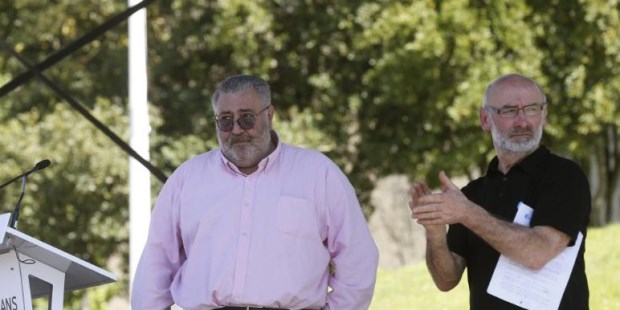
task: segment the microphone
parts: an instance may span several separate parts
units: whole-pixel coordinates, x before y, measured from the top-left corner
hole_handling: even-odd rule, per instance
[[[16,228],[17,223],[19,216],[20,208],[20,204],[25,192],[25,187],[27,176],[33,173],[46,168],[51,164],[50,160],[46,159],[45,160],[39,161],[34,167],[18,176],[0,185],[0,189],[4,187],[18,179],[21,178],[21,190],[19,198],[14,210],[11,215],[9,223],[9,227]]]
[[[50,160],[46,159],[45,160],[39,161],[34,167],[27,171],[8,181],[0,185],[0,189],[4,187],[18,179],[29,175],[34,172],[41,170],[47,167],[51,164]]]

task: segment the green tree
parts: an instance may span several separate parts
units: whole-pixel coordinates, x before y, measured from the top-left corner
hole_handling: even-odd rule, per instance
[[[17,175],[41,159],[48,158],[52,163],[50,167],[30,176],[27,183],[18,229],[29,235],[98,266],[107,267],[113,258],[121,259],[127,255],[127,230],[128,204],[126,183],[127,177],[127,155],[81,116],[67,106],[59,104],[51,112],[43,115],[35,108],[3,123],[0,132],[0,147],[5,163],[0,170],[2,175]],[[92,112],[107,123],[116,124],[111,128],[125,134],[127,127],[126,110],[113,106],[104,99],[99,99]],[[3,189],[2,196],[3,212],[11,212],[19,193],[19,181]],[[75,302],[76,298],[68,298],[68,304]],[[126,267],[122,265],[121,271],[126,274]]]
[[[0,152],[5,163],[0,170],[5,179],[17,174],[45,157],[52,161],[51,167],[29,177],[18,229],[30,235],[105,269],[113,258],[121,259],[120,271],[126,270],[127,250],[127,155],[64,102],[59,102],[57,95],[35,78],[0,99]],[[3,40],[32,65],[41,61],[103,22],[112,15],[124,8],[123,1],[98,1],[84,2],[77,5],[72,1],[5,1],[0,4],[0,19]],[[71,95],[121,136],[126,137],[126,38],[126,29],[119,28],[104,35],[44,72],[47,77]],[[26,67],[3,49],[0,53],[0,85],[26,71]],[[5,188],[0,194],[3,212],[12,211],[19,189],[16,183]],[[120,283],[105,288],[109,294],[126,290],[126,280],[122,276]],[[83,292],[67,297],[65,305],[77,307]]]
[[[620,33],[620,4],[616,1],[598,0],[594,1],[564,1],[560,2],[528,1],[533,8],[533,12],[527,20],[536,25],[536,45],[542,54],[541,69],[546,79],[546,87],[550,101],[550,132],[554,135],[553,147],[572,156],[586,168],[592,187],[593,201],[592,224],[599,225],[620,220],[620,151],[620,132],[618,126],[620,122],[620,111],[617,103],[620,98]]]

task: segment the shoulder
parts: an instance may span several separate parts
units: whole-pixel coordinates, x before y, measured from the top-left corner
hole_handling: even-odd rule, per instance
[[[190,175],[206,169],[211,169],[215,165],[221,162],[221,153],[219,148],[218,148],[194,156],[188,159],[182,163],[175,169],[170,177],[170,179],[178,178],[186,175]]]
[[[287,171],[310,178],[314,179],[321,182],[333,184],[335,182],[345,184],[350,184],[348,178],[336,163],[326,155],[316,150],[285,144],[283,144],[280,159],[281,164]]]
[[[532,175],[532,180],[533,184],[532,191],[532,199],[544,201],[550,201],[543,203],[549,205],[556,204],[566,206],[570,205],[587,206],[591,205],[591,196],[589,182],[584,172],[578,163],[568,158],[549,152],[541,162],[537,165],[537,169]]]
[[[553,179],[557,181],[567,181],[571,180],[578,181],[587,181],[586,176],[581,166],[576,162],[570,159],[550,152],[541,169],[545,169],[549,172],[546,173],[547,177]]]
[[[314,165],[314,168],[323,167],[336,167],[335,163],[326,155],[316,150],[282,143],[282,152],[281,154],[284,160],[291,160],[297,163],[304,163],[304,165]]]
[[[581,167],[574,161],[573,160],[566,157],[564,157],[554,153],[549,153],[547,163],[558,167],[574,170],[578,170],[581,171]]]

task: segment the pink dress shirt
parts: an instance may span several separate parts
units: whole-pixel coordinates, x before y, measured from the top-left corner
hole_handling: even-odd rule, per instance
[[[355,310],[368,309],[374,290],[378,260],[378,251],[369,231],[353,188],[347,178],[333,162],[319,152],[279,143],[274,152],[260,162],[258,171],[246,176],[223,157],[219,148],[199,155],[181,165],[170,177],[160,192],[153,211],[148,240],[140,260],[133,284],[131,303],[134,310],[167,308],[174,303],[185,309],[214,309],[226,306],[257,306],[292,309],[310,309]],[[336,269],[330,274],[330,262]]]

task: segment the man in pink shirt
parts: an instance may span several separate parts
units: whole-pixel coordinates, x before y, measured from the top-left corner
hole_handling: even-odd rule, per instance
[[[353,188],[344,174],[332,161],[319,152],[288,145],[281,142],[272,127],[274,109],[268,84],[258,77],[240,75],[228,78],[217,87],[212,99],[220,148],[198,155],[179,166],[162,188],[153,211],[148,240],[140,260],[133,284],[131,302],[133,309],[163,309],[175,304],[185,309],[318,309],[355,310],[368,309],[374,290],[378,260],[378,251],[369,231]]]

